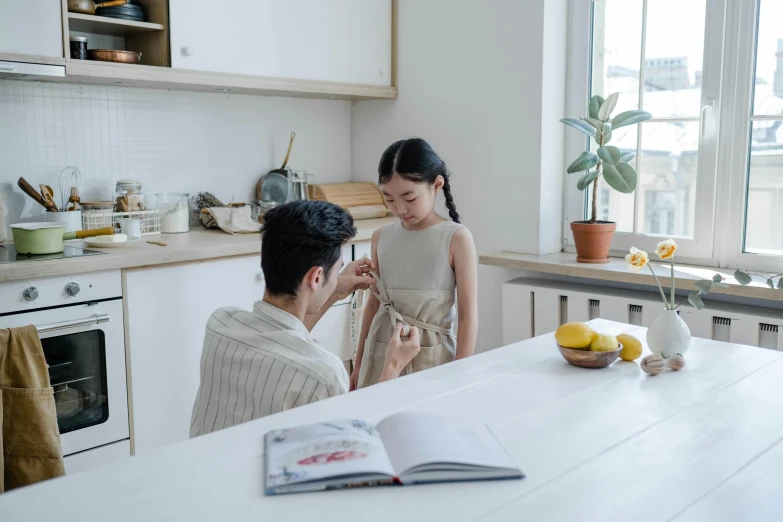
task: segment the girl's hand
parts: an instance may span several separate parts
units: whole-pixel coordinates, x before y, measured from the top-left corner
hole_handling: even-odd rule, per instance
[[[357,364],[354,368],[350,376],[350,382],[349,391],[354,391],[358,389],[358,383],[360,367]]]

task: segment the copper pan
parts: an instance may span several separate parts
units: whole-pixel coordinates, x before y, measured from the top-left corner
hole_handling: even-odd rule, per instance
[[[118,50],[95,49],[93,50],[88,50],[88,59],[99,61],[123,63],[130,64],[139,64],[142,54],[141,52],[126,51]]]

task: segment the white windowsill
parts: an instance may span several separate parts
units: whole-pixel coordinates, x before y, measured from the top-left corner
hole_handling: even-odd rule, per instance
[[[564,252],[540,256],[503,251],[479,255],[479,264],[566,276],[649,286],[656,286],[656,280],[646,266],[642,272],[629,270],[628,265],[623,258],[611,258],[610,263],[600,264],[577,263],[575,254]],[[717,273],[722,275],[729,288],[714,287],[710,294],[721,294],[756,299],[783,301],[783,290],[769,288],[764,281],[755,280],[750,285],[744,286],[735,281],[733,275],[734,270],[675,263],[675,284],[677,289],[696,290],[694,282],[703,279],[710,279]],[[666,291],[670,287],[670,266],[659,261],[652,261],[651,265]]]

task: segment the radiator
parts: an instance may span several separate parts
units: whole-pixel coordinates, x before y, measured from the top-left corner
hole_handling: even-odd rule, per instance
[[[575,321],[584,321],[599,318],[648,327],[663,309],[660,293],[656,292],[621,290],[607,287],[528,278],[519,278],[504,283],[502,289],[502,323],[504,344],[509,344],[554,331],[563,323]],[[706,308],[697,310],[686,303],[678,309],[680,315],[689,327],[693,336],[783,351],[783,311],[760,307],[713,302],[705,302]]]

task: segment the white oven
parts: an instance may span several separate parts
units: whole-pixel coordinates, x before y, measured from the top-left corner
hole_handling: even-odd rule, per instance
[[[79,275],[0,283],[0,328],[19,327],[32,324],[38,328],[54,392],[58,421],[67,471],[72,472],[130,455],[127,386],[125,356],[121,278],[118,270]]]

